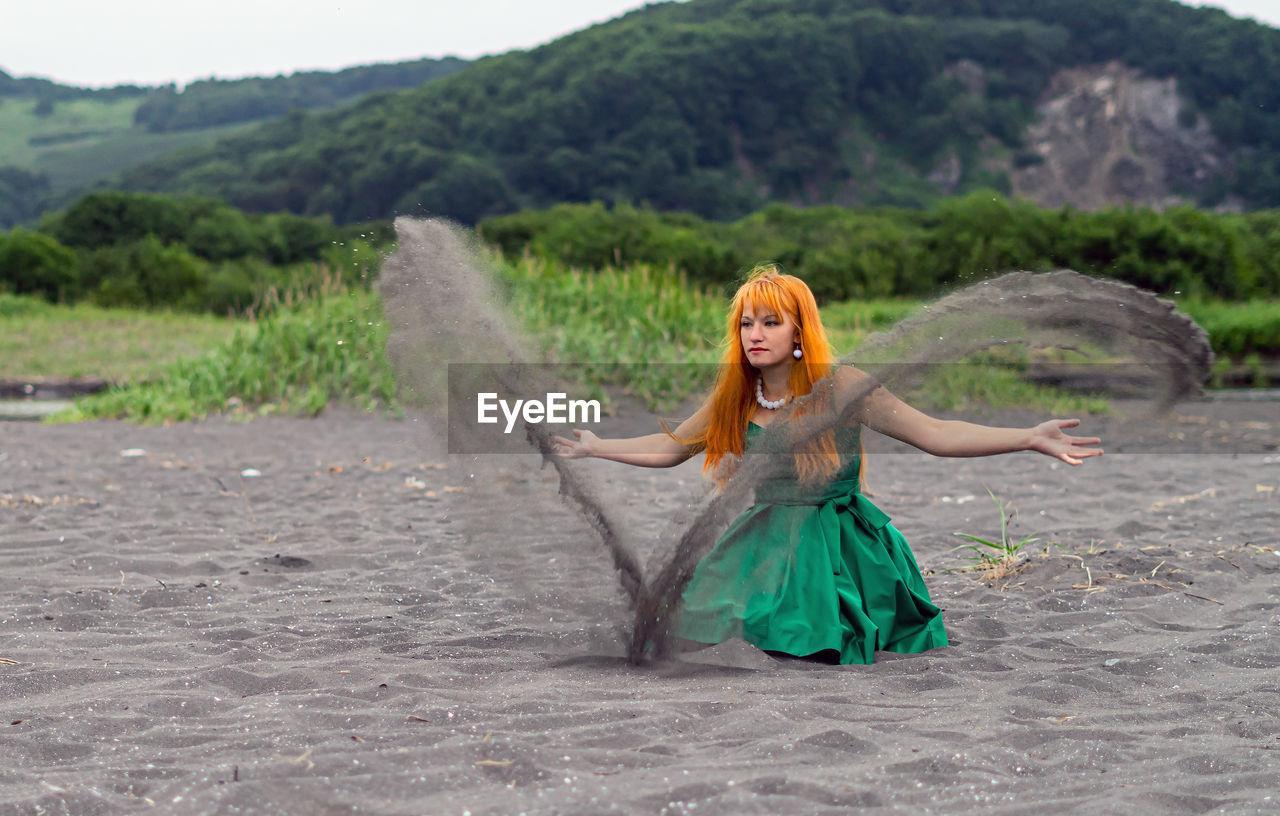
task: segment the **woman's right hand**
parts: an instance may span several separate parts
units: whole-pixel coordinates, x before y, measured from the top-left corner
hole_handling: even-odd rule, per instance
[[[599,439],[594,433],[588,430],[573,429],[571,432],[575,438],[572,440],[558,435],[554,439],[556,445],[555,454],[564,458],[573,459],[594,456],[593,444]]]

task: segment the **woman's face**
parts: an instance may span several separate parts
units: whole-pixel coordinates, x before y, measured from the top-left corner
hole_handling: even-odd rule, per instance
[[[749,302],[744,305],[740,323],[740,338],[744,352],[751,365],[760,369],[794,361],[792,354],[799,336],[794,321],[785,313],[778,314],[766,306],[761,306],[758,314],[755,306]]]

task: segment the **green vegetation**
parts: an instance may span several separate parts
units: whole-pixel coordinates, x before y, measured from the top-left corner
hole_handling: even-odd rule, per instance
[[[830,341],[838,356],[843,356],[852,353],[868,334],[889,329],[898,322],[919,312],[922,305],[920,301],[902,298],[890,299],[858,299],[842,302],[829,303],[820,307],[821,316]]]
[[[172,133],[151,133],[135,128],[107,133],[97,137],[68,142],[53,143],[40,148],[30,169],[48,179],[51,195],[37,213],[67,204],[79,193],[105,178],[156,156],[205,145],[246,130],[246,125],[241,123]]]
[[[185,421],[220,412],[245,415],[260,415],[279,412],[316,415],[333,399],[348,401],[368,410],[391,406],[394,396],[394,378],[386,357],[386,328],[379,299],[363,289],[312,291],[288,297],[264,319],[246,323],[228,342],[200,356],[180,360],[166,367],[154,381],[108,391],[80,400],[73,409],[55,417],[55,422],[103,418],[123,418],[146,423]]]
[[[102,306],[136,306],[236,314],[258,307],[269,290],[311,284],[335,275],[350,285],[373,280],[382,257],[375,244],[388,239],[387,224],[336,228],[328,218],[307,218],[286,213],[253,217],[211,199],[107,192],[87,195],[64,211],[46,216],[39,232],[17,229],[0,237],[0,291],[37,295],[56,302],[91,301]]]
[[[551,361],[583,366],[588,386],[596,387],[599,397],[607,385],[619,386],[651,407],[665,410],[710,387],[724,334],[725,300],[714,293],[692,286],[674,269],[642,265],[586,271],[526,256],[517,261],[497,264],[514,312],[534,337],[540,338]],[[990,407],[1035,407],[1058,412],[1108,411],[1106,399],[1072,394],[1026,382],[1020,375],[1026,360],[988,352],[974,357],[971,365],[938,366],[921,387],[903,395],[928,407],[963,410],[982,405]],[[822,308],[823,320],[839,353],[851,351],[868,331],[881,329],[918,310],[921,304],[897,300],[838,303]]]
[[[288,75],[230,80],[209,79],[190,83],[180,93],[173,84],[156,89],[136,111],[133,121],[153,133],[207,128],[225,124],[259,120],[282,115],[296,109],[329,108],[375,91],[410,88],[463,69],[467,64],[466,60],[450,57],[356,67],[335,72],[300,72]]]
[[[584,271],[526,256],[514,261],[496,263],[513,312],[530,333],[542,342],[543,350],[552,361],[582,366],[587,386],[595,388],[594,397],[608,398],[602,387],[617,384],[650,406],[669,409],[691,394],[709,388],[720,355],[719,344],[724,332],[724,302],[712,293],[689,285],[684,276],[670,268],[641,266]]]
[[[242,131],[247,124],[277,117],[297,109],[334,108],[373,92],[411,87],[462,69],[468,63],[454,58],[356,67],[336,72],[308,72],[276,77],[194,82],[179,93],[173,85],[156,88],[129,86],[98,90],[64,86],[40,79],[15,79],[0,71],[0,227],[30,222],[47,210],[67,204],[73,195],[103,178],[159,156],[204,146]]]
[[[1266,366],[1280,357],[1280,211],[1217,215],[1182,207],[1160,212],[1142,209],[1115,209],[1090,213],[1040,208],[1023,201],[1010,202],[990,191],[947,200],[928,210],[769,207],[730,224],[708,221],[683,213],[662,213],[628,206],[566,205],[486,219],[478,228],[483,237],[509,255],[524,253],[553,262],[598,268],[612,263],[665,264],[686,271],[693,282],[729,291],[743,271],[763,259],[775,260],[808,282],[822,302],[837,349],[853,350],[867,329],[886,328],[918,308],[916,299],[1015,269],[1046,270],[1070,268],[1100,277],[1112,277],[1172,298],[1208,331],[1213,349],[1220,358],[1219,381],[1228,369],[1249,365],[1255,386],[1276,379]],[[1002,364],[975,378],[962,367],[947,367],[948,383],[934,383],[929,397],[936,406],[966,409],[962,396],[1016,403],[1015,395],[1028,388],[1017,371]],[[1098,410],[1088,400],[1062,403],[1028,394],[1023,396],[1059,410]],[[976,396],[992,389],[1006,396]]]
[[[136,167],[122,177],[130,189],[204,192],[254,211],[327,213],[340,223],[414,212],[444,215],[472,224],[488,216],[568,201],[642,204],[719,219],[738,218],[770,201],[919,207],[932,204],[941,193],[1008,188],[1001,166],[1030,160],[1021,141],[1037,100],[1059,69],[1118,60],[1151,76],[1176,78],[1193,118],[1203,114],[1232,155],[1235,173],[1187,182],[1187,192],[1207,205],[1234,193],[1252,207],[1280,206],[1280,111],[1272,78],[1280,74],[1280,31],[1168,0],[964,0],[693,0],[687,3],[656,4],[533,50],[480,60],[465,70],[409,91],[379,95],[341,111],[293,114],[214,145]],[[955,184],[928,179],[948,163],[960,168]]]
[[[1178,308],[1190,316],[1207,331],[1216,355],[1237,358],[1259,353],[1280,356],[1280,300],[1259,300],[1242,303],[1231,303],[1198,299],[1178,300]]]
[[[71,417],[126,416],[143,422],[188,419],[241,405],[259,411],[319,411],[331,397],[346,398],[366,406],[390,403],[394,385],[386,358],[380,303],[367,291],[382,257],[374,244],[388,240],[388,225],[337,229],[328,218],[307,218],[290,214],[250,216],[210,199],[96,192],[42,221],[40,233],[19,229],[0,237],[0,309],[7,328],[27,346],[43,337],[47,349],[28,348],[8,361],[14,377],[102,375],[119,381],[117,389],[87,399]],[[177,316],[164,310],[239,314],[248,318],[228,341],[232,322],[203,316]],[[46,301],[146,308],[154,311],[131,313],[81,304],[53,306]],[[182,345],[205,349],[217,346],[203,355],[173,360]],[[108,365],[101,356],[114,351],[121,358]],[[77,356],[66,356],[68,343],[81,350]],[[136,358],[154,351],[149,366]]]
[[[1280,300],[1257,300],[1244,303],[1230,303],[1197,299],[1185,299],[1178,302],[1178,308],[1188,314],[1208,332],[1212,346],[1218,357],[1210,383],[1214,387],[1237,387],[1243,385],[1255,387],[1273,387],[1280,383]]]
[[[41,100],[32,98],[0,96],[0,121],[5,124],[0,130],[0,165],[32,169],[42,152],[53,147],[87,142],[105,136],[129,131],[133,125],[133,116],[141,101],[141,96],[118,98],[106,101],[88,97],[59,102],[46,112],[41,112]]]
[[[10,167],[0,167],[0,226],[19,223],[32,218],[46,208],[50,193],[50,183],[47,176]]]
[[[1110,413],[1110,402],[1104,397],[1052,388],[1030,382],[1023,377],[1028,365],[1023,353],[980,352],[958,363],[931,367],[928,377],[918,388],[903,391],[902,396],[914,404],[937,409],[966,412],[989,408],[1037,408],[1058,416],[1067,416],[1083,412],[1101,414]]]
[[[332,279],[325,285],[293,289],[269,300],[264,319],[241,321],[231,338],[205,353],[144,372],[140,381],[83,400],[59,421],[99,418],[124,418],[144,422],[182,421],[221,411],[246,416],[277,412],[315,414],[335,399],[372,409],[394,406],[394,378],[385,355],[386,329],[379,300],[364,289]],[[653,409],[666,410],[710,386],[724,328],[724,302],[718,296],[692,286],[673,270],[643,266],[585,272],[531,258],[494,262],[513,311],[533,336],[539,338],[550,362],[573,363],[588,388],[608,400],[609,387],[619,387]],[[952,389],[982,389],[988,404],[1051,407],[1066,405],[1081,411],[1081,403],[1046,389],[1027,386],[1009,373],[1011,367],[978,366],[965,381],[932,383],[920,398]],[[854,338],[910,304],[836,304],[827,311],[834,334]],[[0,298],[0,310],[46,315],[45,332],[57,335],[56,314],[65,321],[105,312],[87,307],[53,307],[30,298]],[[206,318],[167,316],[192,336]],[[155,316],[137,326],[178,335]],[[84,370],[84,361],[60,361],[61,371]],[[1096,400],[1082,408],[1106,408]]]
[[[34,221],[41,213],[68,203],[73,191],[82,190],[103,177],[174,150],[207,144],[233,133],[244,126],[213,128],[174,134],[153,134],[133,125],[133,116],[144,98],[140,92],[136,95],[97,96],[94,92],[51,104],[46,97],[0,97],[0,227]]]
[[[106,309],[83,303],[72,306],[54,305],[36,297],[0,294],[0,380],[30,380],[42,377],[56,380],[95,377],[120,384],[140,382],[156,378],[166,366],[180,358],[198,355],[229,339],[238,326],[234,320],[211,316],[131,309]]]
[[[145,96],[150,89],[134,85],[122,85],[104,89],[97,89],[60,85],[50,80],[33,77],[16,78],[0,70],[0,97],[19,97],[34,98],[43,102],[43,111],[50,112],[58,104],[69,101],[90,98],[109,103],[119,99]]]
[[[332,278],[326,284],[265,299],[265,320],[241,322],[234,336],[210,352],[157,369],[138,359],[123,378],[141,383],[87,400],[65,418],[122,417],[148,422],[177,421],[220,411],[249,415],[274,411],[316,413],[332,398],[372,408],[392,404],[394,388],[384,353],[385,329],[377,298]],[[653,408],[664,410],[707,388],[723,330],[723,298],[691,284],[669,267],[637,266],[586,271],[528,256],[494,264],[513,311],[553,362],[574,363],[598,395],[617,385]],[[87,349],[101,349],[96,359],[112,356],[113,336],[126,347],[123,354],[171,355],[184,341],[203,348],[231,333],[232,322],[205,317],[52,306],[36,299],[0,295],[0,311],[7,337],[30,336],[50,352],[27,348],[6,376],[112,374],[115,369],[100,368]],[[1026,362],[1008,353],[985,352],[964,365],[941,366],[926,384],[903,395],[922,406],[960,410],[988,407],[1035,407],[1059,413],[1106,412],[1106,401],[1031,385],[1018,376]],[[840,352],[850,350],[870,331],[884,328],[918,310],[919,302],[900,300],[834,302],[823,307],[823,318]],[[1212,302],[1192,302],[1187,307],[1212,327],[1214,320],[1229,321],[1233,310]],[[1263,324],[1280,309],[1273,304],[1247,304],[1241,313],[1261,315]]]
[[[772,259],[806,280],[821,301],[935,294],[944,287],[969,283],[1014,269],[1041,271],[1062,268],[1118,279],[1164,295],[1212,297],[1234,300],[1280,295],[1280,211],[1217,215],[1182,207],[1160,212],[1144,209],[1113,209],[1096,212],[1044,209],[1024,201],[1010,201],[991,191],[978,191],[961,198],[945,199],[928,210],[808,208],[773,205],[729,224],[700,219],[695,216],[618,206],[564,204],[485,220],[478,227],[483,237],[509,255],[528,251],[536,256],[588,268],[620,263],[672,264],[700,283],[723,285],[761,259]]]
[[[1275,213],[1215,217],[1189,210],[1082,213],[1042,210],[982,193],[926,211],[771,208],[728,225],[627,207],[565,206],[485,222],[483,234],[529,247],[517,260],[494,262],[516,315],[543,344],[548,359],[577,366],[600,397],[619,386],[651,406],[666,409],[708,386],[723,330],[724,267],[740,253],[751,262],[772,256],[788,259],[826,299],[822,313],[838,352],[853,351],[869,331],[886,328],[919,309],[919,301],[901,294],[938,288],[944,266],[960,270],[949,285],[1021,259],[1034,269],[1055,265],[1043,257],[1093,258],[1105,274],[1125,274],[1174,289],[1188,310],[1205,325],[1220,356],[1257,366],[1259,384],[1268,376],[1263,362],[1280,352],[1280,300],[1227,303],[1191,293],[1235,294],[1266,289],[1277,279],[1272,252],[1280,232]],[[137,385],[94,402],[86,411],[148,419],[196,416],[234,404],[242,410],[318,410],[332,396],[372,405],[390,403],[389,374],[377,340],[353,357],[347,351],[363,348],[356,337],[343,337],[343,355],[324,347],[322,337],[336,336],[332,317],[364,309],[366,327],[382,323],[367,292],[392,233],[386,223],[338,228],[328,219],[287,214],[249,215],[211,199],[106,192],[92,194],[41,221],[41,231],[18,230],[0,237],[0,294],[0,309],[27,350],[10,353],[9,377],[97,375]],[[903,395],[928,407],[969,410],[977,406],[1037,406],[1057,412],[1106,411],[1105,401],[1030,385],[1023,380],[1026,359],[988,351],[965,365],[942,366],[929,381]],[[228,333],[226,320],[199,319],[186,324],[167,310],[240,314],[249,318],[238,338],[215,353],[156,371],[185,345],[205,349]],[[148,308],[131,330],[118,326],[127,312],[91,308],[89,304]],[[606,255],[625,262],[586,270],[563,261]],[[38,310],[36,299],[82,305],[57,312]],[[78,360],[67,348],[76,345],[94,350]],[[155,363],[149,367],[136,359],[154,349]],[[120,333],[160,340],[127,343]],[[58,331],[58,319],[84,324]],[[698,276],[677,269],[687,258]],[[647,254],[659,257],[657,263],[634,262]]]
[[[953,534],[967,539],[972,543],[959,546],[954,549],[967,549],[973,551],[972,562],[964,571],[980,571],[986,580],[993,584],[1017,574],[1026,566],[1028,555],[1027,546],[1041,539],[1033,535],[1016,542],[1010,538],[1008,528],[1014,514],[1007,513],[1004,504],[988,489],[988,494],[996,504],[1000,517],[1000,539],[995,541],[959,531]]]
[[[0,227],[27,222],[53,206],[58,194],[66,189],[65,182],[87,184],[91,179],[71,179],[57,161],[45,161],[48,156],[75,156],[87,146],[128,133],[132,128],[132,116],[141,101],[141,95],[98,98],[88,95],[51,103],[46,97],[6,96],[0,93]],[[138,159],[158,154],[138,152]],[[105,173],[99,173],[91,178],[99,178]]]

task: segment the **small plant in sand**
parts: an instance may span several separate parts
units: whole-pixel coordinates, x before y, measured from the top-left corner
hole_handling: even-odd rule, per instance
[[[980,572],[984,580],[992,584],[1015,576],[1027,565],[1029,557],[1027,546],[1041,539],[1032,535],[1015,542],[1009,535],[1009,526],[1017,511],[1009,512],[1004,504],[988,489],[988,494],[996,504],[1000,517],[1000,539],[995,541],[968,533],[958,532],[952,533],[972,542],[957,546],[956,550],[966,549],[972,551],[972,563],[955,571]]]

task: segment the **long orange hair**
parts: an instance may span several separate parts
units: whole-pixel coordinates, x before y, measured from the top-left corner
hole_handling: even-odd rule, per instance
[[[755,313],[787,314],[796,326],[803,357],[791,367],[789,389],[794,398],[809,395],[817,381],[834,372],[834,355],[821,322],[816,301],[809,287],[799,278],[784,273],[774,264],[761,264],[751,270],[746,281],[735,293],[728,314],[722,361],[717,380],[709,397],[710,417],[706,433],[690,441],[705,449],[704,471],[715,472],[728,453],[739,457],[744,453],[746,429],[756,405],[755,387],[759,373],[750,363],[741,342],[740,325],[745,306],[750,303]],[[815,482],[830,478],[839,468],[840,462],[833,431],[827,431],[806,442],[796,454],[796,468],[802,482]],[[795,410],[804,410],[805,406],[797,405]]]

